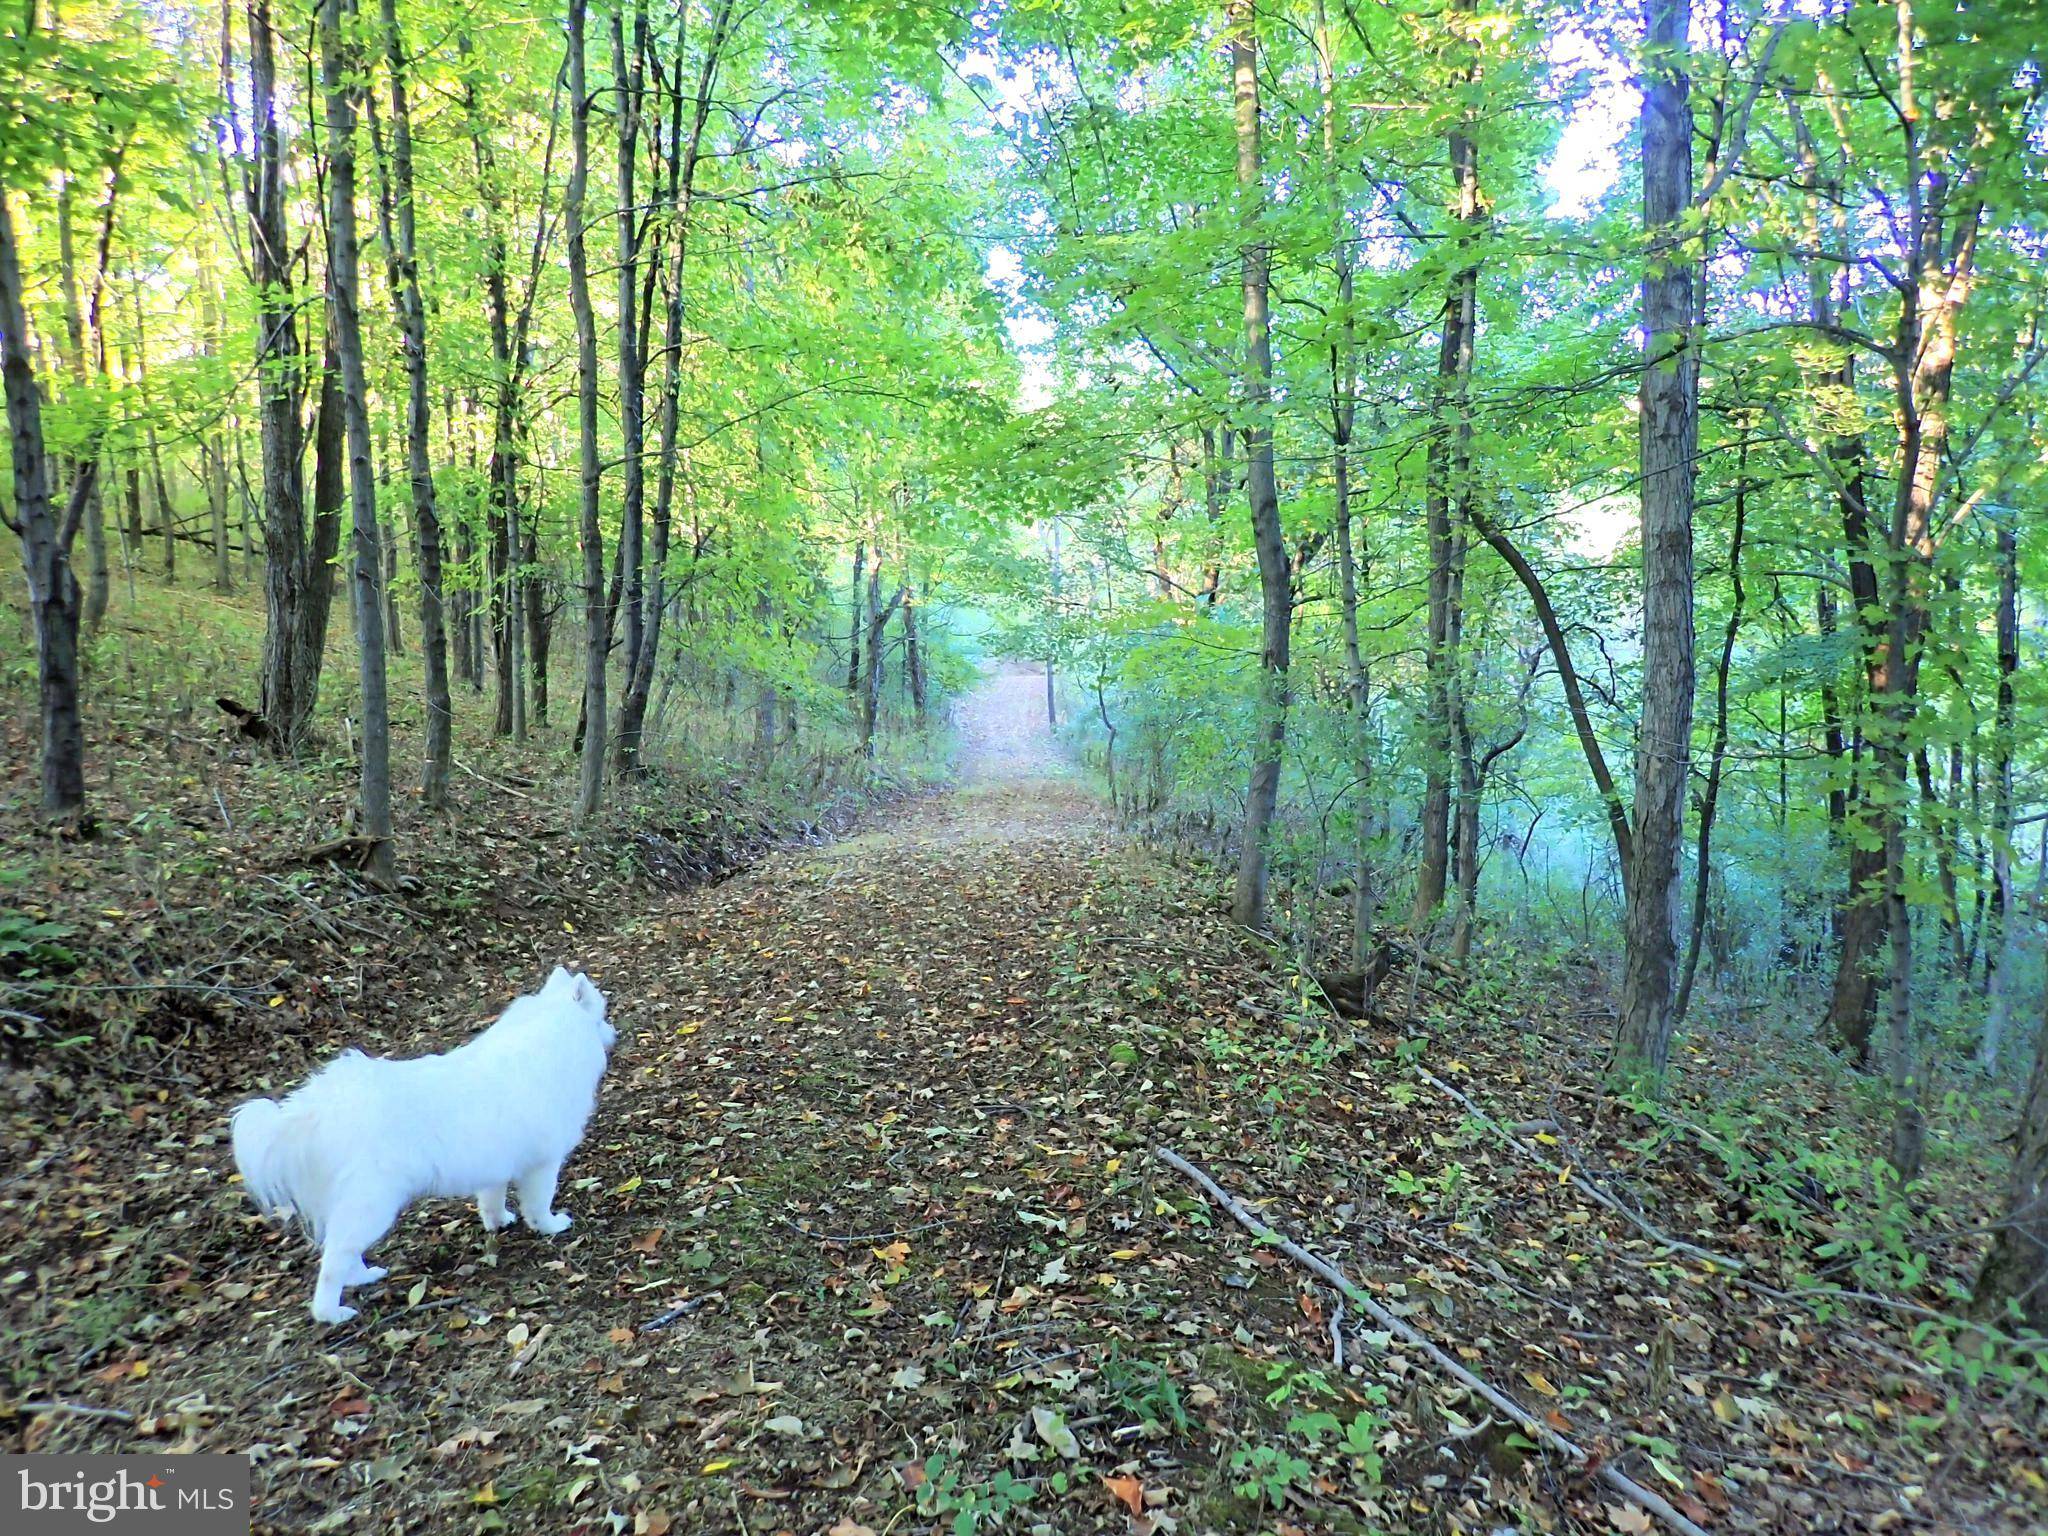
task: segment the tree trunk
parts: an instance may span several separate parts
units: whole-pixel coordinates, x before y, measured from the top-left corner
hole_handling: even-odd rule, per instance
[[[1974,1304],[1978,1314],[1995,1322],[2015,1306],[2029,1329],[2048,1334],[2048,1011],[2044,1011],[2035,1042],[2035,1058],[2018,1124],[2004,1214],[1974,1288]]]
[[[584,635],[584,709],[586,724],[575,813],[578,824],[588,828],[602,803],[607,739],[606,663],[609,626],[605,606],[605,564],[599,500],[602,470],[598,439],[598,364],[595,320],[591,304],[585,243],[584,206],[588,175],[590,99],[586,81],[585,34],[587,0],[568,0],[569,78],[573,158],[563,208],[568,244],[569,288],[577,341],[580,488],[579,509]]]
[[[1233,921],[1252,929],[1264,927],[1267,882],[1267,837],[1277,809],[1287,724],[1292,603],[1291,569],[1279,513],[1272,426],[1272,358],[1269,326],[1270,252],[1263,227],[1265,202],[1260,125],[1256,0],[1230,0],[1227,11],[1235,118],[1236,177],[1244,237],[1240,250],[1246,361],[1244,389],[1247,494],[1261,584],[1262,649],[1252,761],[1232,911]]]
[[[619,412],[623,446],[621,524],[618,552],[622,589],[616,607],[626,666],[625,692],[630,693],[641,650],[643,583],[645,349],[642,344],[639,284],[640,211],[636,203],[637,148],[642,116],[647,25],[645,0],[632,0],[633,26],[630,38],[624,20],[625,3],[614,8],[611,21],[613,95],[616,129],[617,324]],[[630,769],[635,755],[622,736],[612,748],[618,773]]]
[[[232,566],[228,519],[229,490],[225,438],[217,437],[201,447],[205,472],[214,573],[215,591],[225,594],[232,591]]]
[[[847,692],[854,695],[858,692],[861,671],[862,639],[864,625],[866,546],[865,540],[857,540],[852,578],[852,613],[846,681]]]
[[[1337,275],[1340,327],[1329,356],[1334,526],[1338,555],[1345,686],[1353,773],[1353,832],[1349,946],[1353,970],[1366,972],[1374,951],[1379,898],[1370,854],[1378,819],[1373,801],[1375,760],[1370,733],[1370,679],[1360,640],[1359,611],[1363,549],[1354,544],[1350,448],[1356,424],[1357,343],[1354,313],[1354,270],[1341,175],[1340,113],[1336,93],[1336,67],[1325,0],[1316,0],[1315,42],[1321,79],[1321,131],[1331,254]],[[1203,429],[1204,486],[1212,523],[1215,516],[1213,431]]]
[[[547,727],[549,704],[549,666],[555,610],[548,605],[546,591],[535,572],[538,564],[537,535],[529,526],[523,534],[523,562],[529,573],[520,586],[525,628],[528,672],[532,697],[532,724],[540,728]]]
[[[1452,776],[1470,756],[1460,669],[1463,528],[1471,497],[1469,391],[1476,338],[1477,266],[1466,260],[1451,276],[1445,298],[1435,390],[1436,419],[1429,437],[1425,478],[1425,502],[1430,562],[1425,658],[1427,683],[1425,786],[1420,815],[1417,884],[1409,925],[1418,935],[1426,932],[1444,898],[1452,862]],[[1452,212],[1459,225],[1458,244],[1466,246],[1482,217],[1476,146],[1463,122],[1447,136],[1447,155],[1452,178]],[[1475,60],[1454,74],[1454,89],[1469,89],[1478,72]],[[1453,0],[1450,14],[1461,19],[1470,13],[1472,0]],[[1461,919],[1467,945],[1470,921]]]
[[[921,730],[926,724],[928,696],[925,662],[917,619],[917,597],[914,590],[906,589],[903,597],[902,624],[904,634],[906,679],[916,721]]]
[[[381,19],[390,96],[391,138],[388,176],[381,178],[382,228],[407,380],[406,414],[407,460],[419,580],[425,721],[421,792],[424,808],[436,812],[445,806],[452,751],[452,711],[444,614],[442,538],[430,454],[429,382],[426,347],[426,317],[419,279],[412,132],[406,80],[406,52],[394,0],[381,0]]]
[[[227,430],[231,430],[232,418],[223,412],[223,420],[229,425],[200,446],[205,473],[216,591],[224,594],[232,591],[232,569],[228,519],[229,485]],[[202,319],[208,352],[217,359],[225,355],[225,336],[222,295],[210,235],[203,245],[200,268]]]
[[[1685,57],[1691,0],[1646,0],[1642,106],[1644,222],[1651,243],[1641,290],[1644,365],[1638,394],[1644,594],[1643,678],[1633,803],[1633,870],[1626,901],[1624,971],[1616,1036],[1617,1054],[1625,1072],[1660,1077],[1668,1067],[1676,993],[1679,878],[1694,692],[1692,533],[1699,367],[1693,330],[1695,263],[1684,221],[1692,205],[1692,128]]]
[[[105,527],[105,499],[101,473],[97,469],[84,521],[88,544],[88,574],[84,603],[83,630],[88,641],[100,632],[110,600],[111,574]]]
[[[1690,927],[1674,1009],[1674,1023],[1682,1022],[1688,1012],[1707,923],[1711,890],[1712,837],[1729,738],[1729,682],[1732,660],[1744,614],[1745,596],[1741,567],[1747,509],[1747,442],[1739,448],[1729,559],[1732,602],[1716,675],[1714,727],[1708,769],[1698,812],[1694,890]]]
[[[1056,626],[1060,619],[1062,596],[1061,528],[1056,518],[1048,524],[1049,560],[1049,619]],[[1044,665],[1045,699],[1048,730],[1058,730],[1057,672],[1053,651],[1049,646]]]
[[[294,262],[285,221],[287,197],[276,84],[276,57],[270,0],[249,0],[247,15],[250,92],[249,131],[255,153],[243,172],[243,192],[249,220],[249,257],[257,310],[255,368],[258,389],[264,521],[266,630],[261,689],[261,711],[270,728],[269,743],[281,756],[295,756],[304,744],[316,702],[333,581],[329,565],[338,541],[338,519],[322,524],[320,488],[316,482],[314,532],[310,548],[305,523],[300,400],[304,387],[304,366],[298,333]],[[331,352],[322,376],[317,464],[332,473],[340,423]]]
[[[905,594],[900,586],[886,605],[880,601],[881,562],[878,554],[869,576],[866,646],[866,665],[863,679],[861,721],[861,754],[870,761],[876,756],[876,742],[886,669],[884,652],[886,624]]]
[[[373,882],[389,885],[395,872],[389,765],[390,736],[383,626],[378,603],[378,573],[383,549],[377,515],[359,305],[355,130],[363,63],[347,37],[355,25],[353,0],[322,0],[319,23],[321,68],[328,146],[328,283],[347,442],[360,679],[361,737],[360,786],[363,834],[373,841],[366,870]]]
[[[1830,789],[1830,822],[1847,851],[1846,894],[1831,919],[1840,945],[1824,1029],[1860,1065],[1869,1065],[1877,991],[1877,958],[1885,935],[1882,834],[1874,831],[1875,808],[1857,731],[1855,745],[1846,742],[1839,696],[1824,683],[1822,701],[1828,749],[1844,780]],[[1857,642],[1866,711],[1880,694],[1885,631],[1866,490],[1864,441],[1858,432],[1839,432],[1828,435],[1823,462],[1833,490],[1843,532],[1849,587],[1849,617]],[[1848,302],[1851,262],[1845,257],[1850,241],[1845,215],[1838,211],[1834,229],[1825,232],[1816,217],[1805,232],[1817,257],[1807,263],[1809,318],[1818,333],[1831,333],[1839,306]],[[1847,208],[1837,179],[1825,171],[1804,117],[1795,107],[1791,117],[1804,186],[1817,207]],[[1845,349],[1837,365],[1816,375],[1815,387],[1851,401],[1857,388],[1854,352]],[[1817,589],[1817,615],[1823,635],[1835,633],[1834,604],[1823,583]]]
[[[82,603],[70,556],[76,530],[93,496],[98,476],[97,446],[80,460],[65,507],[53,506],[41,416],[42,396],[27,346],[27,325],[17,242],[4,188],[0,188],[0,386],[3,390],[12,451],[14,507],[10,525],[20,538],[37,649],[40,744],[40,802],[44,814],[57,819],[78,818],[84,807],[84,739],[80,704],[78,639]]]
[[[1992,932],[1984,944],[1990,963],[1986,1017],[1978,1051],[1979,1063],[1987,1073],[1997,1068],[2011,1017],[2019,924],[2013,877],[2014,766],[2016,711],[2015,680],[2019,662],[2018,620],[2019,604],[2017,515],[2002,512],[1995,535],[1998,588],[1996,627],[1998,676],[1993,735],[1993,810],[1990,836],[1993,896]]]
[[[1609,828],[1615,845],[1618,869],[1626,892],[1633,864],[1629,811],[1614,782],[1594,727],[1563,627],[1541,579],[1515,545],[1475,506],[1472,512],[1473,527],[1510,568],[1526,590],[1544,632],[1589,773],[1608,814]]]
[[[687,474],[687,466],[680,463],[679,413],[691,213],[704,136],[714,104],[713,93],[732,14],[732,0],[716,0],[711,31],[700,65],[689,130],[678,149],[681,100],[675,101],[671,118],[671,172],[667,198],[673,210],[664,337],[666,356],[652,542],[639,605],[640,627],[637,650],[629,657],[628,684],[622,701],[618,751],[621,774],[637,771],[650,694],[657,665],[666,604],[665,579],[679,469]],[[683,40],[678,36],[678,75]]]

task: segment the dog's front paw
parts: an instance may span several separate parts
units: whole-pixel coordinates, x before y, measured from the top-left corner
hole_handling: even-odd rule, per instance
[[[483,1227],[487,1233],[493,1233],[512,1226],[517,1218],[507,1210],[496,1213],[484,1212],[480,1213]]]
[[[315,1321],[330,1324],[341,1324],[354,1319],[358,1314],[358,1309],[349,1306],[337,1305],[329,1307],[316,1303],[310,1308]]]
[[[526,1219],[532,1229],[544,1235],[557,1235],[566,1230],[572,1225],[572,1217],[566,1212],[544,1212],[538,1216],[528,1215]]]
[[[389,1270],[384,1266],[359,1265],[349,1284],[362,1285],[371,1284],[382,1280],[388,1276]]]

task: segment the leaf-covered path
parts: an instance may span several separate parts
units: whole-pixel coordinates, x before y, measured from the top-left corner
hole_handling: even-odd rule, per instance
[[[1114,838],[1096,801],[1064,773],[1045,730],[1041,679],[1017,670],[999,676],[963,710],[962,784],[859,838],[782,857],[665,912],[604,957],[636,1030],[589,1164],[585,1243],[613,1260],[612,1309],[557,1353],[662,1455],[652,1505],[688,1527],[841,1532],[1008,1522],[1063,1530],[1643,1528],[1593,1475],[1534,1452],[1514,1426],[1334,1311],[1335,1295],[1235,1227],[1147,1154],[1150,1140],[1177,1143],[1289,1232],[1309,1238],[1482,1375],[1712,1528],[1799,1531],[1887,1524],[1882,1425],[1938,1402],[1903,1354],[1690,1266],[1547,1172],[1507,1156],[1457,1104],[1410,1092],[1391,1037],[1359,1052],[1289,995],[1261,954],[1170,871]],[[1466,1041],[1436,1065],[1469,1084],[1548,1090],[1575,1066],[1528,1036]],[[1906,1508],[1988,1530],[2021,1510],[1984,1489],[1955,1487]],[[1595,1163],[1621,1163],[1623,1120],[1577,1131]],[[1970,1426],[1971,1451],[1995,1461],[2006,1429]],[[1332,1330],[1349,1338],[1346,1370],[1331,1366]],[[1644,1176],[1685,1177],[1684,1152]],[[663,1326],[607,1339],[599,1323]]]
[[[47,1450],[183,1445],[256,1455],[259,1531],[837,1532],[1645,1531],[1647,1517],[1358,1318],[1321,1282],[1232,1223],[1148,1150],[1172,1145],[1491,1384],[1712,1531],[2030,1530],[2040,1503],[2039,1439],[1922,1362],[1900,1315],[1848,1306],[1829,1318],[1670,1250],[1556,1173],[1587,1168],[1677,1237],[1757,1261],[1783,1244],[1690,1147],[1656,1137],[1598,1089],[1597,1037],[1572,1022],[1599,981],[1581,971],[1525,979],[1553,1008],[1510,1015],[1423,972],[1411,1024],[1355,1033],[1300,997],[1258,944],[1228,926],[1202,880],[1123,841],[1049,745],[1039,676],[1008,672],[966,706],[959,788],[915,801],[860,837],[776,853],[726,884],[658,902],[600,935],[559,936],[613,993],[622,1046],[563,1198],[577,1225],[556,1241],[517,1228],[486,1244],[471,1211],[448,1202],[415,1209],[375,1255],[393,1273],[354,1297],[364,1315],[341,1331],[309,1323],[303,1244],[265,1229],[228,1179],[218,1115],[249,1087],[247,1066],[223,1066],[214,1095],[52,1119],[0,1205],[22,1245],[8,1306],[37,1354],[18,1368],[20,1443]],[[1555,1162],[1539,1168],[1410,1070],[1411,1040],[1428,1032],[1428,1065]],[[28,1293],[83,1297],[45,1317]]]

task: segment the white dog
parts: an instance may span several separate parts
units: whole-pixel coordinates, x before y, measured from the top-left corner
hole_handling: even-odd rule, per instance
[[[615,1038],[603,993],[588,978],[557,967],[539,993],[518,998],[484,1032],[447,1054],[409,1059],[378,1058],[347,1050],[281,1102],[259,1098],[237,1108],[231,1122],[235,1162],[251,1195],[267,1214],[295,1213],[323,1252],[310,1310],[318,1321],[338,1324],[357,1314],[341,1304],[342,1288],[382,1279],[388,1271],[363,1263],[363,1252],[386,1234],[404,1208],[423,1197],[475,1196],[487,1231],[508,1226],[507,1186],[516,1186],[520,1211],[530,1228],[552,1236],[570,1227],[571,1217],[552,1209],[560,1167],[583,1136]]]

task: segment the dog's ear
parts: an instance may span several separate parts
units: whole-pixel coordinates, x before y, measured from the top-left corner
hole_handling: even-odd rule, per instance
[[[553,970],[543,988],[544,992],[553,992],[570,985],[578,979],[565,967],[557,965]]]
[[[579,974],[574,977],[573,985],[570,995],[571,1001],[580,1008],[588,1010],[592,1005],[592,997],[593,989],[587,977]]]

